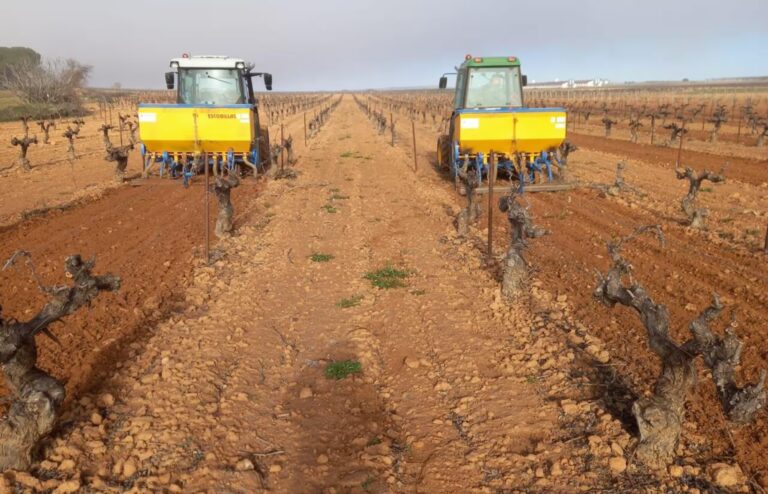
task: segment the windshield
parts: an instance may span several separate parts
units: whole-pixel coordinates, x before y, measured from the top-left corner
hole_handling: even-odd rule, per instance
[[[520,80],[520,67],[489,67],[487,68],[470,68],[469,73],[466,101],[466,108],[513,107],[522,107],[522,94]]]
[[[246,102],[241,76],[237,69],[180,69],[179,82],[178,102],[182,104],[216,104],[220,105],[235,104],[242,104]]]

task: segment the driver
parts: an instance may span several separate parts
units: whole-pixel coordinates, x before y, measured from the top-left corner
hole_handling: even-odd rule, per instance
[[[481,96],[484,106],[507,106],[507,99],[504,84],[504,77],[500,74],[496,73],[491,78],[487,84],[480,89]]]

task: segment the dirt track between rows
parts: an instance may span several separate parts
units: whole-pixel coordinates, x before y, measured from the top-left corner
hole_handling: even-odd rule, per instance
[[[629,436],[594,400],[580,403],[583,394],[564,372],[577,358],[572,350],[562,351],[562,334],[541,315],[563,305],[538,288],[527,304],[511,307],[501,302],[494,277],[484,271],[472,245],[457,238],[452,226],[452,191],[424,186],[408,169],[407,156],[376,134],[348,95],[310,147],[298,153],[298,179],[271,181],[250,207],[242,189],[234,200],[240,219],[236,236],[218,244],[221,257],[210,266],[195,266],[181,299],[163,299],[174,287],[157,287],[160,304],[175,303],[176,310],[144,331],[126,354],[115,356],[95,390],[69,390],[78,400],[66,407],[67,428],[58,432],[40,469],[60,470],[61,461],[74,461],[80,473],[75,481],[99,492],[145,491],[338,493],[343,492],[475,492],[518,488],[541,492],[568,492],[582,485],[622,486],[629,478],[612,478],[607,465],[609,456],[628,444]],[[109,255],[98,253],[99,267],[123,275],[129,292],[143,269],[160,269],[171,253],[146,261],[176,241],[176,252],[188,252],[199,230],[192,227],[186,248],[178,230],[158,230],[158,238],[144,238],[119,261],[120,244]],[[74,334],[85,326],[109,326],[110,318],[126,317],[119,304],[101,296],[91,314],[83,313],[66,324]],[[375,289],[363,275],[389,265],[406,270],[406,287],[388,290]],[[327,363],[345,359],[359,360],[363,374],[334,382],[322,374]],[[78,211],[83,218],[132,189],[122,189]],[[83,366],[54,359],[47,363],[61,374],[78,372]],[[69,474],[57,473],[52,480],[28,480],[39,487],[54,486]],[[83,348],[88,340],[65,339],[62,349]],[[155,292],[123,302],[126,307],[140,305]],[[310,257],[318,252],[333,256],[327,263],[313,262]],[[109,209],[101,221],[121,221]],[[40,353],[55,355],[52,346],[43,344]],[[604,438],[596,444],[581,429]],[[559,404],[573,403],[566,417]],[[129,231],[138,225],[122,220]],[[46,275],[57,268],[45,263]]]
[[[400,124],[396,147],[376,131],[348,95],[318,136],[297,152],[298,179],[245,185],[234,192],[237,235],[216,245],[216,260],[210,267],[199,264],[202,235],[202,187],[183,190],[176,182],[153,180],[107,192],[102,199],[6,228],[0,239],[0,257],[19,249],[31,250],[42,279],[60,281],[63,257],[74,252],[97,257],[96,272],[111,271],[123,277],[123,291],[100,296],[90,310],[73,315],[60,328],[61,347],[40,338],[41,364],[67,383],[68,401],[63,422],[30,484],[45,490],[68,478],[95,492],[421,492],[542,492],[667,490],[689,485],[710,486],[699,471],[681,479],[658,479],[634,464],[624,474],[611,473],[607,461],[631,446],[627,416],[606,405],[605,382],[595,381],[592,347],[611,353],[609,367],[641,393],[651,384],[657,366],[635,315],[620,309],[610,310],[591,301],[596,271],[607,268],[604,241],[642,224],[662,222],[669,245],[664,250],[643,238],[626,250],[641,282],[669,306],[676,337],[683,338],[689,321],[717,290],[729,306],[738,306],[739,333],[746,342],[743,370],[749,379],[768,364],[762,337],[766,330],[768,270],[763,257],[740,243],[730,246],[685,228],[633,199],[602,198],[592,190],[530,196],[534,219],[553,234],[531,242],[530,257],[537,280],[528,299],[509,307],[498,299],[498,266],[484,264],[484,217],[468,239],[457,239],[452,221],[463,201],[434,164],[434,131],[417,125],[419,172],[412,172],[409,127]],[[682,442],[693,465],[733,455],[757,482],[768,482],[762,458],[768,450],[765,413],[752,426],[727,432],[708,382],[702,379],[701,394],[690,401],[690,420],[698,429],[687,429]],[[43,301],[22,265],[0,274],[5,314],[28,317]],[[406,287],[392,290],[375,289],[363,275],[388,265],[407,270]],[[363,374],[335,382],[322,375],[327,363],[346,359],[359,360]],[[494,221],[497,261],[506,247],[506,220],[498,213]],[[590,168],[589,143],[582,141],[584,160],[574,154],[573,167]],[[329,262],[311,262],[312,254],[331,254]],[[300,124],[289,128],[300,142]],[[60,467],[69,460],[78,467],[73,471]],[[601,178],[610,168],[600,162]]]

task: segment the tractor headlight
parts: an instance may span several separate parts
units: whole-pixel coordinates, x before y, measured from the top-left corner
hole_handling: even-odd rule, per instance
[[[170,63],[170,67],[174,69],[177,69],[179,65],[179,63],[175,61],[173,61]]]
[[[241,70],[245,68],[245,66],[244,62],[237,62],[236,64],[236,68]]]

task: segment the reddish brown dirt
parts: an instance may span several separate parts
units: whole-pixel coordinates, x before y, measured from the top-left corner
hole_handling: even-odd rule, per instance
[[[348,96],[296,167],[303,172],[296,181],[271,183],[254,205],[260,215],[248,215],[245,185],[234,193],[241,232],[221,246],[227,261],[194,270],[194,283],[183,290],[192,255],[199,251],[201,191],[159,181],[109,192],[101,200],[8,228],[0,243],[0,257],[22,247],[31,251],[45,280],[61,280],[61,260],[71,252],[97,256],[97,272],[111,271],[124,277],[124,291],[99,297],[91,311],[68,318],[60,349],[41,339],[42,365],[67,381],[71,397],[91,387],[114,393],[118,401],[88,395],[66,409],[69,427],[59,433],[40,471],[56,471],[65,456],[78,465],[74,480],[98,491],[190,489],[297,492],[503,492],[510,490],[569,493],[581,488],[627,492],[640,487],[678,490],[686,480],[660,480],[634,468],[619,476],[610,473],[607,459],[628,447],[627,433],[607,432],[617,422],[605,414],[601,383],[582,383],[591,399],[575,406],[587,423],[575,426],[562,403],[576,397],[566,374],[573,372],[574,348],[562,344],[559,325],[571,324],[570,313],[608,344],[614,368],[641,392],[651,384],[656,367],[635,314],[593,304],[594,271],[607,268],[604,241],[642,224],[664,222],[669,245],[662,251],[649,239],[640,239],[625,251],[647,289],[669,304],[676,338],[685,336],[685,325],[716,289],[730,306],[739,304],[740,333],[747,343],[743,368],[749,378],[768,363],[762,339],[768,300],[761,290],[768,282],[764,258],[739,245],[726,248],[649,211],[584,191],[531,196],[532,212],[539,223],[553,230],[552,236],[533,241],[529,256],[545,289],[568,297],[553,305],[533,287],[531,300],[509,306],[497,300],[497,270],[483,265],[482,219],[473,242],[456,239],[450,223],[462,200],[434,168],[434,133],[418,125],[420,171],[409,172],[410,135],[401,124],[397,148],[388,147],[388,136],[378,136]],[[734,453],[749,474],[768,475],[761,458],[768,452],[765,414],[748,428],[732,430],[733,449],[708,382],[702,378],[701,393],[690,401],[691,421],[699,430],[687,429],[683,442],[701,444],[693,435],[714,437],[713,445],[696,451],[696,460],[711,461]],[[20,266],[0,277],[8,316],[28,317],[43,301]],[[376,290],[362,276],[390,263],[409,270],[406,289]],[[338,382],[326,380],[321,370],[329,361],[359,358],[364,374]],[[497,256],[505,249],[506,220],[497,213],[494,224]],[[320,251],[335,256],[329,263],[312,263],[309,256]],[[336,304],[350,296],[360,305],[343,309]],[[184,307],[185,313],[157,324],[170,311]]]
[[[0,189],[7,200],[0,200],[0,220],[16,222],[0,229],[0,259],[6,260],[17,250],[29,250],[38,272],[45,284],[64,283],[63,262],[66,256],[77,253],[85,258],[96,257],[95,273],[112,272],[122,277],[123,285],[119,293],[101,296],[88,311],[82,311],[67,318],[66,331],[58,334],[61,347],[47,339],[40,339],[40,366],[67,383],[67,396],[76,398],[139,347],[131,344],[143,338],[156,322],[181,306],[186,278],[196,261],[202,259],[204,240],[204,212],[203,177],[196,177],[188,190],[178,180],[142,179],[121,185],[115,183],[111,165],[96,154],[74,162],[74,175],[68,162],[37,166],[29,173],[11,172],[0,179]],[[6,317],[29,318],[45,304],[45,297],[36,287],[22,262],[14,268],[0,272],[3,312]],[[236,225],[249,220],[250,201],[258,196],[263,184],[248,177],[232,194]],[[210,194],[211,248],[217,243],[212,229],[216,213],[216,198]],[[138,174],[142,167],[139,153],[131,154],[128,172]],[[300,133],[299,115],[286,122],[286,135]],[[37,217],[19,221],[29,210],[45,208]],[[84,129],[100,123],[92,116]],[[83,183],[92,192],[83,194]],[[272,133],[280,129],[277,124],[271,128]]]
[[[575,352],[562,345],[563,334],[540,314],[563,305],[541,290],[525,304],[502,304],[495,279],[483,270],[471,244],[456,238],[451,226],[450,191],[425,186],[410,173],[402,149],[389,147],[347,96],[310,147],[298,155],[296,180],[271,181],[253,206],[259,210],[232,238],[220,244],[225,257],[211,267],[198,267],[184,295],[188,310],[157,325],[102,385],[111,396],[86,395],[65,410],[71,425],[57,434],[39,473],[56,472],[52,481],[13,476],[50,489],[65,478],[99,492],[206,492],[419,493],[511,491],[570,492],[586,486],[606,490],[658,483],[642,471],[614,478],[607,461],[629,444],[629,435],[591,399],[580,403],[584,395],[565,371],[574,365]],[[376,289],[364,276],[389,264],[407,270],[404,288]],[[335,381],[324,376],[325,365],[340,359],[358,359],[363,373]],[[313,253],[331,254],[327,262],[313,262]],[[62,474],[64,458],[77,467]]]
[[[97,129],[102,123],[94,116],[86,117],[86,123],[74,144],[78,158],[71,164],[66,158],[67,141],[61,135],[68,120],[58,123],[58,128],[51,132],[51,144],[42,144],[42,136],[36,126],[30,128],[30,134],[37,134],[41,143],[30,147],[28,154],[32,169],[26,173],[15,166],[18,150],[9,145],[10,136],[21,136],[20,122],[8,122],[0,124],[0,225],[12,224],[20,220],[24,213],[35,210],[60,207],[75,202],[92,200],[108,189],[118,185],[115,180],[114,164],[104,160],[103,143]],[[141,159],[137,150],[130,154],[127,172],[129,176],[138,174],[142,168]],[[119,144],[119,135],[113,130],[112,141]],[[129,139],[124,132],[125,143]]]
[[[614,236],[625,235],[637,226],[659,222],[659,218],[598,197],[595,192],[582,191],[568,194],[550,194],[530,197],[539,224],[553,231],[551,237],[533,242],[529,258],[536,266],[539,278],[554,291],[567,294],[574,304],[576,317],[587,325],[606,342],[618,361],[615,365],[628,368],[639,390],[652,383],[658,371],[658,361],[646,348],[648,339],[636,314],[624,308],[608,310],[591,297],[596,271],[604,272],[608,265],[604,242]],[[729,309],[734,309],[739,324],[738,333],[745,343],[743,362],[744,378],[754,381],[760,369],[768,369],[768,353],[764,344],[768,323],[768,295],[764,289],[768,284],[768,266],[764,255],[747,253],[740,249],[715,245],[702,235],[689,233],[684,227],[663,222],[667,244],[662,250],[652,238],[640,239],[626,249],[626,257],[636,268],[635,278],[668,307],[673,324],[672,335],[681,342],[689,337],[687,326],[710,301],[714,291],[726,298]],[[752,472],[768,475],[763,459],[768,451],[768,420],[763,412],[752,425],[742,428],[729,426],[722,417],[711,381],[702,378],[695,396],[690,401],[690,418],[700,430],[713,438],[713,449],[704,453],[714,459],[734,452],[730,442],[733,438],[736,456]],[[722,327],[729,319],[726,314],[719,320]]]
[[[648,349],[644,330],[636,315],[623,308],[607,309],[592,299],[597,271],[605,271],[608,266],[605,242],[615,236],[626,235],[639,225],[662,224],[668,244],[663,250],[652,238],[641,238],[626,248],[626,256],[637,269],[636,277],[660,301],[667,304],[673,323],[673,335],[681,342],[689,336],[687,326],[710,301],[714,291],[727,299],[727,314],[732,308],[739,322],[738,333],[745,343],[742,368],[744,378],[754,381],[761,369],[768,369],[768,352],[764,343],[768,327],[768,266],[765,255],[745,246],[712,241],[711,235],[691,231],[680,225],[675,216],[644,209],[642,200],[632,200],[633,204],[602,198],[592,189],[564,193],[530,194],[531,210],[538,224],[553,231],[551,235],[532,241],[528,259],[533,263],[537,277],[553,292],[567,295],[575,311],[575,316],[606,342],[616,360],[615,367],[635,384],[635,390],[649,389],[658,374],[658,360]],[[768,418],[761,412],[753,424],[740,428],[729,425],[723,417],[710,379],[702,378],[695,394],[689,402],[690,421],[696,424],[699,433],[713,438],[712,448],[701,452],[702,459],[713,460],[734,455],[754,477],[768,483],[768,468],[763,460],[768,453]],[[643,175],[644,166],[651,170],[673,165],[677,150],[569,133],[569,139],[582,148],[608,152],[630,160],[633,173]],[[732,161],[727,176],[746,182],[751,189],[745,194],[760,193],[753,185],[768,182],[768,163],[685,151],[682,157],[696,163],[696,168],[718,169],[725,159]],[[434,129],[417,124],[421,176],[429,185],[452,189],[452,181],[440,171],[435,174]],[[496,254],[504,252],[508,226],[505,218],[497,210],[494,223]],[[580,156],[578,152],[572,156],[572,167],[590,177],[590,154]],[[398,142],[410,152],[410,138],[403,133]],[[650,186],[642,189],[655,199],[660,192]],[[487,219],[484,214],[477,223],[481,231],[487,226]],[[721,328],[730,320],[725,313],[720,319]],[[765,209],[768,204],[758,201],[753,207]],[[454,194],[457,205],[463,205],[465,200]]]
[[[667,164],[672,168],[677,159],[677,149],[673,148],[617,140],[576,133],[569,133],[569,140],[578,146],[610,153],[622,156],[628,156],[635,160]],[[718,155],[689,150],[684,150],[681,159],[684,165],[690,165],[697,169],[708,169],[717,171],[728,161],[727,174],[730,178],[755,185],[759,185],[768,181],[768,160],[752,160],[736,157]]]
[[[96,273],[111,272],[120,276],[123,284],[119,293],[102,295],[91,308],[70,316],[63,331],[54,331],[61,341],[61,347],[46,339],[40,339],[40,365],[67,382],[68,394],[75,397],[84,389],[98,382],[98,378],[127,356],[126,349],[138,338],[142,338],[155,322],[176,308],[182,294],[185,276],[190,272],[195,258],[201,258],[204,234],[203,221],[203,188],[200,181],[187,190],[177,182],[151,180],[107,192],[102,199],[64,211],[54,211],[42,218],[30,220],[6,229],[0,238],[0,258],[7,259],[17,250],[29,250],[39,275],[45,284],[63,283],[63,260],[68,255],[78,253],[84,257],[96,259]],[[31,317],[45,302],[45,296],[38,291],[22,262],[15,267],[0,273],[0,284],[3,288],[2,301],[5,316],[23,319]],[[234,190],[233,198],[240,211],[247,211],[248,201],[258,195],[258,185],[252,182]],[[212,195],[211,218],[215,216],[215,200]],[[242,221],[246,216],[242,212],[235,221]]]

